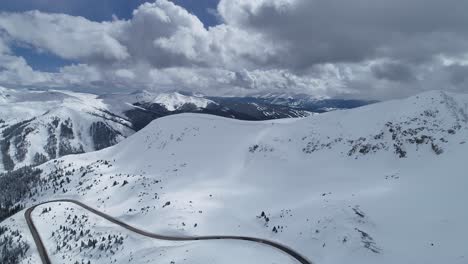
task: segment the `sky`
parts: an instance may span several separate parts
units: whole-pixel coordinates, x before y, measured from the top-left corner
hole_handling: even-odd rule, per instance
[[[0,11],[7,12],[24,12],[36,10],[51,13],[61,13],[76,16],[81,16],[93,21],[103,22],[111,20],[115,17],[122,19],[131,19],[133,11],[143,3],[155,1],[141,0],[63,0],[59,1],[43,0],[3,0],[0,4]],[[37,52],[33,49],[23,47],[20,45],[13,45],[14,53],[27,59],[29,65],[35,70],[51,72],[57,71],[61,67],[78,62],[75,61],[63,59],[50,53],[41,52]],[[188,10],[202,21],[206,27],[214,26],[220,23],[219,19],[213,14],[216,10],[219,0],[177,0],[173,2]]]
[[[145,89],[164,92],[176,90],[214,95],[245,95],[273,93],[385,100],[408,96],[429,90],[440,90],[468,93],[468,17],[465,13],[468,8],[468,2],[457,0],[211,0],[28,0],[1,0],[0,5],[0,85],[11,88],[44,88],[94,91],[98,93],[128,91]]]

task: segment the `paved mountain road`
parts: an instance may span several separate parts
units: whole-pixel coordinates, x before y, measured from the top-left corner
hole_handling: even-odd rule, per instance
[[[192,241],[215,240],[240,240],[250,242],[258,243],[270,246],[289,255],[302,264],[312,264],[312,262],[308,260],[300,254],[294,250],[277,242],[259,238],[242,236],[201,236],[187,237],[169,236],[156,234],[145,231],[132,226],[104,213],[75,200],[67,199],[60,199],[41,203],[30,208],[25,211],[25,217],[29,228],[41,258],[43,264],[51,264],[50,258],[34,223],[31,215],[35,208],[41,205],[53,203],[59,203],[61,202],[72,203],[81,207],[92,213],[97,215],[121,227],[138,234],[148,237],[161,240],[172,241]]]

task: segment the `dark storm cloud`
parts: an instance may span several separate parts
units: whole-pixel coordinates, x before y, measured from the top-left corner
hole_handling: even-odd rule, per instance
[[[234,1],[226,0],[221,2],[220,11],[227,23],[234,24],[257,31],[262,31],[270,37],[288,46],[287,54],[279,54],[290,67],[302,68],[321,63],[356,62],[379,57],[388,57],[410,61],[422,61],[430,59],[434,55],[442,53],[455,54],[466,50],[468,42],[468,17],[465,13],[468,9],[468,1],[452,0],[352,0],[295,0],[252,1],[259,4],[253,4],[248,1]]]
[[[446,69],[449,73],[451,83],[454,85],[468,85],[468,65],[462,66],[464,65],[452,65],[448,67],[446,67]]]
[[[371,68],[372,72],[377,79],[393,81],[400,82],[407,82],[414,81],[415,77],[412,69],[408,65],[396,62],[387,62],[381,64],[375,65]]]

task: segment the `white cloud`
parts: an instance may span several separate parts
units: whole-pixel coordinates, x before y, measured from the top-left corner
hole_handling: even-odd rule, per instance
[[[279,13],[285,13],[293,9],[300,0],[231,0],[221,0],[218,6],[218,12],[222,18],[226,23],[231,25],[242,26],[250,23],[249,21],[251,17],[258,16],[261,11],[265,8],[270,8],[274,10]],[[278,23],[282,23],[279,20]]]
[[[102,72],[96,67],[85,64],[74,64],[76,65],[66,66],[61,69],[59,73],[55,74],[54,75],[56,79],[56,85],[75,86],[83,85],[86,86],[91,86],[95,82],[99,82],[103,80]]]
[[[191,89],[210,90],[210,92],[217,92],[215,88],[236,90],[243,89],[252,89],[252,87],[233,87],[229,78],[229,73],[246,69],[255,70],[259,64],[267,65],[269,58],[275,54],[275,45],[262,37],[260,33],[246,32],[239,28],[223,25],[207,29],[197,17],[171,2],[164,0],[143,4],[133,12],[133,18],[129,20],[115,20],[101,23],[89,21],[83,18],[60,14],[45,14],[38,11],[12,14],[4,13],[0,15],[0,27],[8,34],[8,38],[15,42],[52,53],[63,58],[78,60],[81,64],[66,67],[54,75],[55,83],[50,80],[48,73],[35,72],[39,76],[48,76],[42,83],[50,81],[52,86],[67,85],[80,85],[88,86],[96,82],[106,82],[110,85],[141,87],[160,89]],[[25,85],[16,78],[16,84]]]
[[[129,79],[133,80],[135,78],[135,74],[130,70],[126,69],[119,69],[115,71],[115,75],[118,77],[122,78]]]
[[[60,14],[47,14],[36,11],[23,13],[0,13],[0,61],[3,65],[0,71],[0,84],[24,85],[105,87],[170,90],[175,89],[191,90],[211,94],[240,94],[274,92],[306,93],[320,95],[340,95],[384,98],[400,96],[431,88],[466,91],[465,69],[468,40],[468,18],[458,11],[468,5],[457,0],[448,0],[451,4],[442,5],[437,0],[424,0],[428,10],[422,15],[417,4],[423,4],[422,0],[412,3],[402,0],[357,0],[353,3],[345,0],[221,0],[217,11],[223,23],[206,29],[200,20],[183,8],[167,0],[158,0],[153,3],[146,3],[137,8],[129,20],[114,19],[107,22],[93,22],[84,18]],[[23,58],[11,54],[10,47],[15,44],[27,45],[37,50],[49,52],[66,59],[76,60],[77,64],[65,67],[56,73],[34,71]],[[450,17],[440,16],[442,12],[455,11]]]
[[[123,23],[119,29],[118,34],[119,40],[127,46],[131,54],[133,60],[145,61],[158,68],[165,67],[183,65],[194,59],[196,54],[196,45],[203,43],[207,33],[199,19],[189,13],[184,9],[170,2],[164,0],[153,3],[145,3],[133,12],[133,18]]]
[[[23,58],[10,55],[6,54],[0,54],[0,82],[6,84],[10,84],[29,85],[46,82],[50,81],[50,74],[42,74],[35,71],[31,68]]]
[[[93,22],[81,17],[77,17],[61,14],[47,14],[36,11],[21,13],[2,13],[0,16],[0,27],[15,41],[27,44],[36,49],[48,51],[66,59],[93,60],[122,60],[129,57],[126,47],[123,45],[112,36],[113,31],[113,27],[119,26],[120,22],[107,22],[101,23]]]

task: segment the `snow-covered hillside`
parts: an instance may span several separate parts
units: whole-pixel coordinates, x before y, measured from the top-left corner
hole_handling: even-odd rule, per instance
[[[210,100],[200,97],[182,95],[182,94],[176,92],[174,93],[166,93],[160,94],[154,99],[153,99],[152,103],[156,103],[165,106],[166,110],[173,111],[178,110],[185,105],[189,104],[193,105],[198,108],[207,108],[211,104],[217,104]]]
[[[64,197],[78,200],[140,228],[157,233],[175,235],[246,235],[278,241],[295,249],[315,263],[331,264],[342,263],[467,263],[466,239],[468,235],[468,215],[463,202],[468,199],[465,156],[468,152],[468,96],[439,92],[430,92],[403,100],[385,102],[352,110],[339,111],[298,119],[256,122],[240,121],[205,115],[186,114],[161,118],[115,146],[97,152],[68,156],[42,165],[41,181],[31,195],[24,195],[22,202],[27,206],[43,201]],[[60,225],[69,227],[65,216],[72,213],[67,205],[52,204],[44,216],[39,209],[34,216],[43,233],[52,256],[66,263],[93,260],[79,243],[65,241],[66,251],[53,251],[60,239],[47,235]],[[161,257],[163,264],[173,253],[180,259],[200,256],[192,252],[173,251],[186,244],[167,245],[167,253]],[[86,215],[92,232],[111,232],[127,238],[118,228],[101,228],[101,220]],[[203,254],[226,251],[222,243],[195,242],[201,247],[208,245]],[[130,252],[118,252],[113,258],[119,263],[128,262]],[[143,239],[128,237],[143,249],[154,247]],[[206,263],[240,263],[236,258],[214,259]],[[266,256],[260,249],[257,256],[241,263],[258,263],[258,259]],[[253,245],[235,242],[242,252]],[[28,230],[19,228],[26,238]],[[286,263],[278,258],[274,263]],[[80,212],[78,218],[87,213]]]
[[[291,107],[297,109],[301,109],[306,110],[312,112],[319,112],[319,113],[342,109],[349,109],[358,107],[378,102],[377,101],[367,100],[339,99],[321,96],[316,96],[305,94],[291,94],[285,93],[281,94],[273,93],[268,93],[266,94],[262,94],[254,95],[253,97],[256,101],[270,103],[275,105],[279,105]]]
[[[0,87],[0,171],[8,171],[28,165],[37,165],[49,160],[71,154],[89,152],[102,149],[113,145],[143,128],[153,120],[164,116],[188,112],[203,113],[248,120],[258,120],[306,116],[307,112],[288,108],[265,105],[260,106],[248,103],[231,106],[224,106],[203,97],[183,95],[177,92],[160,94],[146,91],[142,91],[130,93],[98,95],[65,91],[52,91],[16,90]]]
[[[65,203],[59,203],[54,206],[46,205],[41,206],[35,211],[33,216],[37,223],[42,237],[46,239],[47,250],[52,253],[52,263],[89,263],[130,263],[191,263],[195,264],[218,263],[227,263],[235,257],[237,263],[271,263],[294,264],[293,260],[269,247],[253,244],[246,248],[242,242],[230,241],[207,241],[202,243],[196,242],[172,242],[156,240],[133,233],[107,221],[73,204]],[[74,251],[77,254],[69,254]],[[213,248],[218,248],[214,252]]]
[[[0,171],[9,170],[28,165],[34,165],[66,155],[99,150],[113,145],[130,135],[134,133],[131,123],[125,118],[108,111],[108,106],[98,99],[96,95],[53,91],[26,91],[1,89],[0,94],[3,99],[0,106],[1,140],[0,139],[1,155]]]

